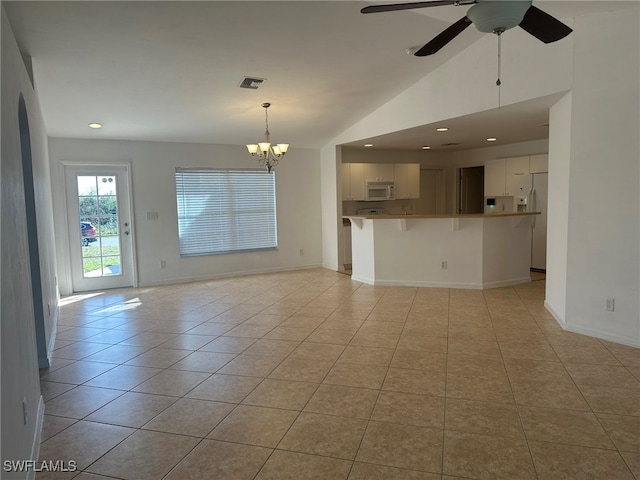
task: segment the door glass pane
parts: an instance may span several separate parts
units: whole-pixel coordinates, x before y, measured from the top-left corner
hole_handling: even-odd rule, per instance
[[[121,275],[121,253],[118,226],[117,195],[116,176],[77,176],[82,253],[83,273],[84,278]]]

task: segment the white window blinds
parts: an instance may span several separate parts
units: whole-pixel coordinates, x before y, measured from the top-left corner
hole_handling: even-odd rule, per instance
[[[179,239],[181,256],[209,255],[272,249],[277,249],[277,230],[275,188],[275,174],[260,170],[228,170],[176,168],[176,185]]]

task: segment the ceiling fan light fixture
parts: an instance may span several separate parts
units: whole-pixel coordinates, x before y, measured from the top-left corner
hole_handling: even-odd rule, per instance
[[[500,1],[492,0],[490,1],[483,1],[475,4],[468,10],[466,15],[480,32],[491,33],[500,33],[517,26],[521,23],[527,11],[531,6],[531,0],[504,0]]]

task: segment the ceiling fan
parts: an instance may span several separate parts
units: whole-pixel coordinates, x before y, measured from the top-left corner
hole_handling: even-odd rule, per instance
[[[530,34],[544,43],[551,43],[559,40],[571,33],[572,29],[552,16],[532,5],[532,0],[430,0],[426,1],[404,3],[367,6],[360,11],[365,14],[422,8],[446,5],[472,5],[468,10],[465,16],[450,26],[426,44],[413,53],[417,56],[428,56],[437,52],[473,23],[479,31],[500,35],[505,31],[514,27],[519,26]]]

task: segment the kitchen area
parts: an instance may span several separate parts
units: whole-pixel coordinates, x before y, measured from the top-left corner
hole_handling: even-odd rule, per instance
[[[485,173],[481,178],[482,185],[473,188],[474,196],[482,191],[481,203],[485,209],[481,213],[461,214],[459,208],[465,184],[460,179],[463,168],[456,168],[455,176],[420,163],[343,163],[341,171],[344,251],[344,268],[357,280],[376,285],[438,286],[456,288],[488,288],[530,281],[530,270],[544,272],[546,268],[546,214],[548,162],[546,154],[487,159],[481,163]],[[455,195],[455,210],[445,208],[447,195]],[[440,174],[436,182],[431,182],[424,174]]]

